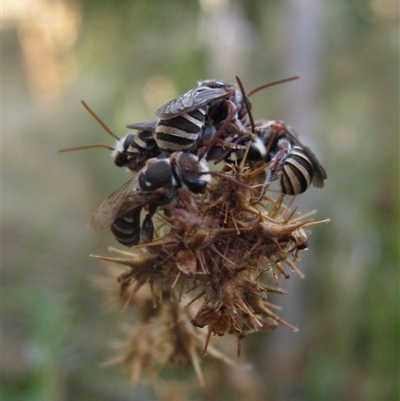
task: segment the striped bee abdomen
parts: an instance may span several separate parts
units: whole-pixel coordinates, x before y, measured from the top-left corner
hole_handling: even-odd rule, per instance
[[[202,133],[205,124],[206,110],[205,106],[185,114],[169,119],[161,119],[158,123],[156,128],[155,137],[158,147],[162,151],[169,153],[177,151],[187,151],[194,147],[199,137]]]
[[[138,244],[140,240],[141,229],[140,228],[140,220],[141,208],[138,208],[131,211],[124,216],[116,219],[110,228],[115,237],[117,241],[126,246],[133,246]]]
[[[283,162],[282,167],[281,185],[283,194],[293,195],[297,195],[306,191],[311,184],[313,177],[314,171],[312,163],[305,153],[302,148],[295,146],[290,151]]]
[[[112,154],[115,164],[119,167],[126,167],[134,172],[139,171],[144,165],[148,159],[159,156],[161,152],[159,150],[151,128],[142,130],[135,128],[146,124],[147,126],[151,123],[141,123],[137,124],[131,124],[127,126],[138,130],[137,133],[131,133],[117,142],[117,146]],[[156,123],[154,123],[154,131],[155,129]]]
[[[153,132],[149,131],[138,131],[138,132],[134,138],[134,140],[129,141],[126,151],[130,154],[140,153],[142,152],[149,151],[149,149],[152,149],[157,147],[156,142],[153,136]]]

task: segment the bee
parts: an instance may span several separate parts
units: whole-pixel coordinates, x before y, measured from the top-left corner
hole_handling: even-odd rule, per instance
[[[247,136],[251,135],[248,130],[244,128],[247,123],[247,113],[242,93],[232,84],[212,79],[198,82],[198,86],[164,105],[156,111],[156,115],[159,119],[155,132],[155,139],[160,150],[166,154],[176,151],[188,151],[200,154],[200,157],[207,156],[209,151],[217,145],[229,146],[229,142],[220,141],[219,137],[239,132]],[[204,152],[201,147],[206,148]],[[211,142],[210,146],[206,145]]]
[[[264,89],[283,83],[296,80],[300,77],[296,76],[271,82],[268,83],[255,88],[249,92],[247,94],[240,79],[237,75],[236,80],[238,85],[238,89],[235,89],[234,95],[222,102],[217,103],[210,111],[210,116],[216,125],[228,119],[232,110],[236,110],[236,115],[232,120],[231,125],[228,129],[228,131],[232,131],[235,135],[235,139],[242,135],[241,139],[250,137],[253,141],[257,141],[256,137],[249,135],[249,130],[254,134],[255,126],[251,111],[252,105],[250,99],[254,94]],[[220,111],[225,108],[225,113]]]
[[[199,82],[199,85],[204,85],[213,88],[225,88],[229,91],[228,95],[216,101],[212,102],[209,106],[208,117],[212,124],[216,129],[228,119],[231,119],[226,129],[229,132],[241,133],[248,135],[248,131],[245,127],[249,124],[246,102],[251,109],[251,104],[249,99],[244,92],[232,85],[221,81],[213,80],[207,80]]]
[[[117,141],[114,147],[103,144],[93,144],[59,150],[65,152],[93,148],[105,148],[112,151],[111,155],[116,166],[121,167],[125,167],[131,171],[136,172],[143,168],[148,159],[159,156],[161,153],[154,138],[154,133],[156,128],[157,122],[148,122],[132,124],[128,124],[127,128],[138,130],[136,133],[131,133],[122,138],[120,138],[111,131],[107,126],[83,100],[82,103],[85,108],[105,130],[111,136]]]
[[[204,150],[199,153],[206,156],[216,164],[224,160],[229,162],[240,159],[243,155],[248,143],[250,142],[248,153],[250,157],[254,157],[263,152],[264,146],[262,142],[255,134],[255,125],[251,111],[252,106],[249,98],[256,93],[262,90],[275,85],[295,80],[299,78],[298,76],[293,77],[268,83],[258,87],[246,94],[240,79],[237,75],[236,80],[238,84],[238,90],[232,85],[213,80],[203,81],[204,85],[213,86],[224,85],[233,89],[230,98],[223,98],[210,104],[208,113],[210,125],[213,130],[207,139],[207,143]]]
[[[202,159],[204,155],[209,159],[216,158],[221,147],[232,149],[241,148],[231,140],[239,135],[244,138],[251,138],[257,142],[257,138],[249,130],[251,115],[249,111],[251,107],[249,97],[260,90],[280,83],[290,81],[299,78],[295,77],[270,83],[256,88],[246,95],[237,76],[240,89],[228,83],[214,79],[199,81],[197,87],[174,99],[159,108],[156,112],[158,122],[127,124],[128,128],[139,130],[139,134],[145,131],[146,139],[143,146],[138,146],[141,138],[135,137],[134,145],[117,152],[115,156],[119,156],[122,160],[128,156],[129,161],[135,154],[134,163],[137,157],[142,161],[151,153],[151,157],[155,157],[161,153],[167,156],[174,152],[182,151],[196,153]]]
[[[122,244],[128,246],[138,245],[139,241],[146,242],[152,242],[154,229],[152,218],[159,207],[171,206],[177,201],[180,188],[187,192],[196,194],[203,193],[210,179],[205,161],[199,160],[194,154],[186,152],[173,152],[169,158],[153,158],[149,159],[139,173],[122,186],[101,204],[89,224],[90,228],[97,229],[110,228],[116,239]],[[147,208],[148,212],[141,228],[140,224],[141,212],[143,208]]]
[[[286,125],[283,121],[268,121],[267,123],[257,127],[255,131],[261,141],[264,145],[266,149],[255,152],[254,159],[262,160],[269,162],[269,172],[261,190],[260,194],[255,203],[261,201],[271,183],[279,178],[282,194],[297,195],[306,191],[312,183],[317,188],[322,188],[327,177],[326,171],[319,162],[310,148],[302,144],[290,126]]]
[[[210,129],[214,125],[217,112],[214,106],[235,95],[235,89],[232,85],[216,80],[199,81],[198,87],[190,90],[177,98],[172,100],[161,107],[156,111],[156,115],[159,119],[155,132],[155,139],[160,150],[167,154],[177,151],[197,151],[203,138],[203,134],[208,131],[210,135]],[[210,114],[210,109],[215,111]]]
[[[147,160],[161,155],[161,152],[157,145],[154,135],[157,123],[155,122],[148,122],[131,124],[127,124],[126,128],[137,130],[137,133],[132,133],[121,139],[122,147],[118,148],[117,146],[112,154],[115,164],[120,167],[125,167],[134,172],[138,171],[143,168]]]
[[[225,82],[212,79],[198,82],[199,87],[204,86],[215,90],[223,88],[227,89],[227,94],[210,102],[208,110],[208,117],[212,124],[217,129],[229,119],[229,123],[226,128],[227,133],[237,135],[244,135],[245,137],[255,139],[249,131],[254,129],[254,123],[252,119],[250,97],[256,93],[266,88],[282,83],[298,79],[297,76],[268,83],[258,87],[246,94],[241,81],[237,75],[236,78],[238,87]]]

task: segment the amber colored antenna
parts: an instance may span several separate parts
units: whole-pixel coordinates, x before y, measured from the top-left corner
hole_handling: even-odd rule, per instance
[[[104,144],[92,144],[90,145],[84,145],[76,147],[68,148],[63,149],[59,150],[59,153],[70,152],[78,150],[83,150],[93,148],[105,148],[109,150],[115,150],[115,148],[109,146]]]
[[[299,79],[299,76],[296,76],[292,77],[280,80],[265,84],[254,89],[247,94],[247,96],[251,96],[255,93],[269,87],[283,83],[288,82]]]
[[[118,141],[120,141],[120,138],[111,131],[108,127],[100,118],[87,104],[87,103],[82,100],[81,102],[84,107],[91,115],[101,126],[107,133]],[[62,149],[58,151],[61,153],[65,152],[69,152],[79,150],[83,150],[93,148],[105,148],[109,150],[115,150],[115,148],[104,144],[93,144],[89,145],[84,145],[76,147]]]
[[[86,103],[82,100],[81,102],[84,107],[92,116],[103,128],[109,135],[118,140],[120,140],[120,138],[111,131],[108,127]]]

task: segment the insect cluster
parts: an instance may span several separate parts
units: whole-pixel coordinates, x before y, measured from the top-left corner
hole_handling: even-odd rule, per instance
[[[216,80],[200,81],[197,86],[156,110],[157,121],[126,125],[136,131],[121,139],[115,136],[84,103],[88,110],[117,141],[114,148],[103,145],[91,145],[67,149],[63,151],[105,146],[111,150],[115,164],[132,172],[134,176],[103,202],[93,216],[89,226],[95,229],[110,228],[117,241],[126,246],[134,248],[134,252],[119,251],[124,257],[96,257],[125,267],[118,279],[121,298],[126,306],[135,304],[133,298],[142,300],[143,325],[134,331],[123,352],[116,360],[130,366],[133,379],[137,380],[141,370],[155,370],[167,361],[192,362],[201,382],[202,376],[197,355],[197,350],[225,359],[209,342],[212,335],[233,334],[238,338],[238,354],[241,340],[251,333],[272,330],[279,324],[294,328],[275,314],[274,307],[266,298],[272,293],[284,293],[278,287],[280,276],[289,277],[284,265],[301,274],[292,261],[299,260],[299,251],[307,248],[307,228],[318,223],[297,215],[282,203],[285,195],[300,195],[312,185],[322,189],[327,175],[312,151],[300,141],[292,129],[281,120],[253,120],[250,97],[263,88],[298,78],[294,77],[262,86],[246,94],[239,79],[237,86]],[[265,196],[274,180],[279,183],[278,197]]]

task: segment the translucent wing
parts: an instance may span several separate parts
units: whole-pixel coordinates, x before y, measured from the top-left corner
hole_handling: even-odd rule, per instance
[[[291,141],[301,148],[310,160],[313,166],[314,172],[313,181],[313,185],[317,188],[324,188],[324,181],[328,178],[325,170],[319,162],[317,158],[310,148],[302,144],[295,133],[291,130],[287,128],[286,134],[290,137]]]
[[[278,127],[281,126],[281,130],[278,134],[278,138],[280,138],[280,134],[281,136],[290,140],[292,144],[294,144],[302,148],[304,147],[303,145],[298,138],[298,136],[293,129],[289,126],[278,121],[277,123]]]
[[[189,91],[175,99],[172,100],[159,108],[156,112],[156,116],[161,119],[166,120],[185,114],[200,108],[215,100],[222,98],[230,94],[232,90],[228,88],[218,87],[220,88],[213,88],[205,86],[200,86]]]
[[[125,126],[129,129],[131,129],[143,131],[155,131],[157,126],[157,122],[153,121],[152,122],[148,122],[136,123],[128,124]]]
[[[310,160],[312,162],[314,170],[313,182],[313,186],[317,188],[323,188],[324,186],[324,182],[327,178],[327,174],[325,170],[319,162],[314,154],[311,150],[311,149],[305,146],[302,146],[303,150]]]
[[[145,192],[141,190],[138,184],[138,176],[135,176],[107,198],[99,207],[89,223],[89,227],[95,229],[103,229],[112,226],[112,225],[116,219],[125,215],[130,211],[134,209],[142,206],[159,198],[159,194],[152,192]]]
[[[303,145],[299,139],[297,135],[290,127],[283,123],[279,121],[270,121],[265,125],[271,125],[271,129],[274,124],[282,126],[282,130],[278,134],[278,139],[281,134],[285,138],[289,139],[292,144],[301,148],[310,160],[313,166],[314,171],[313,180],[313,185],[318,188],[322,188],[324,185],[324,181],[328,178],[325,170],[319,162],[315,155],[309,147]],[[271,136],[272,132],[268,132],[266,129],[266,133]]]

